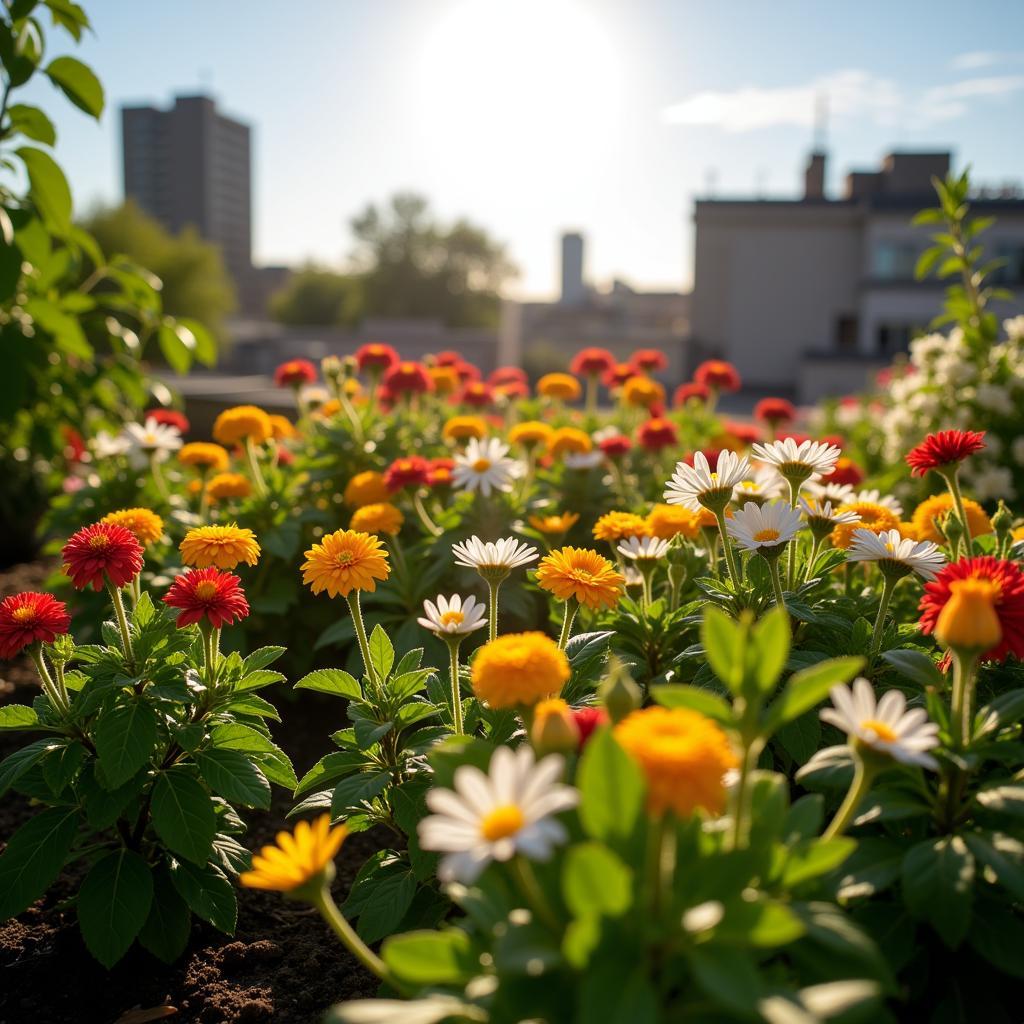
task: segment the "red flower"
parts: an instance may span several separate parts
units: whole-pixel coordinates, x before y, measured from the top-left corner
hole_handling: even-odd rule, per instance
[[[651,418],[639,426],[637,433],[637,440],[642,447],[651,452],[658,452],[667,447],[676,444],[678,440],[678,434],[676,426],[672,421],[661,418]]]
[[[623,386],[627,380],[636,375],[636,371],[633,365],[629,363],[616,363],[602,375],[602,383],[609,388],[618,388]]]
[[[469,381],[464,387],[456,399],[461,403],[479,408],[493,404],[494,398],[494,393],[490,385],[481,381]]]
[[[610,719],[606,711],[602,708],[594,706],[587,706],[572,709],[572,716],[579,733],[579,748],[581,752],[596,729],[601,726],[609,723]]]
[[[828,477],[828,482],[832,484],[856,486],[864,480],[864,473],[852,460],[844,456],[840,456],[837,460],[833,471]]]
[[[145,412],[141,422],[151,419],[162,425],[174,427],[184,434],[188,433],[190,429],[190,422],[184,414],[176,410],[164,408],[153,408]]]
[[[796,410],[793,404],[787,400],[779,398],[766,398],[757,402],[754,409],[754,417],[759,421],[775,425],[782,423],[792,422],[796,417]]]
[[[408,486],[420,486],[428,482],[428,475],[430,466],[426,459],[419,456],[397,458],[385,472],[384,481],[387,488],[393,492]]]
[[[520,383],[524,385],[528,384],[528,378],[526,372],[519,367],[510,366],[496,368],[489,376],[489,383],[495,387],[511,384]]]
[[[449,366],[459,368],[464,361],[462,355],[456,351],[448,350],[436,354],[433,361],[439,366]]]
[[[696,399],[705,404],[709,397],[709,389],[704,385],[693,382],[681,384],[675,391],[673,398],[673,403],[675,407],[683,407],[686,403],[692,399]]]
[[[78,431],[65,424],[61,429],[61,435],[64,442],[64,457],[70,463],[76,463],[81,462],[87,450],[84,439]]]
[[[0,658],[10,659],[32,644],[40,642],[52,643],[57,635],[67,633],[71,621],[64,603],[45,593],[23,592],[6,597],[0,604]]]
[[[529,386],[526,381],[516,380],[494,385],[494,390],[495,394],[509,400],[529,397]]]
[[[599,447],[606,457],[611,460],[621,457],[627,453],[632,447],[632,442],[627,436],[620,434],[605,438],[599,442]]]
[[[711,473],[717,471],[717,464],[722,451],[721,449],[712,449],[706,448],[701,450],[708,462]],[[695,452],[692,452],[684,457],[683,461],[690,466],[694,466],[694,460]]]
[[[572,358],[569,371],[575,375],[594,376],[605,373],[615,365],[615,360],[611,352],[605,349],[597,347],[589,347],[581,350]]]
[[[694,382],[719,392],[734,392],[739,390],[741,382],[738,372],[732,364],[723,360],[708,360],[699,365],[694,374]]]
[[[384,386],[388,388],[389,392],[396,395],[402,393],[420,393],[432,390],[433,386],[432,380],[426,370],[419,362],[405,361],[396,364],[386,371],[384,378]]]
[[[435,458],[430,461],[426,481],[429,486],[435,488],[450,486],[452,479],[452,471],[455,465],[454,460],[447,458]]]
[[[169,606],[182,609],[176,621],[178,628],[197,623],[205,617],[213,628],[221,628],[249,615],[249,607],[238,576],[212,567],[192,570],[176,577],[163,600]]]
[[[276,464],[280,466],[291,466],[295,461],[295,455],[291,450],[282,445],[276,446]]]
[[[462,361],[454,367],[462,383],[481,380],[482,376],[480,370],[474,365],[466,361]]]
[[[79,530],[71,537],[62,550],[65,573],[70,577],[75,588],[80,590],[92,585],[95,590],[103,589],[105,575],[115,587],[123,587],[140,573],[143,565],[143,549],[136,537],[126,527],[107,523],[98,523]]]
[[[989,556],[978,556],[960,560],[945,567],[934,580],[926,584],[919,608],[921,629],[927,635],[934,631],[940,613],[951,596],[950,584],[959,580],[978,578],[992,582],[999,593],[993,604],[1002,629],[1002,638],[998,644],[983,654],[982,660],[1003,662],[1009,653],[1024,661],[1024,570],[1016,563]]]
[[[400,361],[397,351],[390,345],[382,343],[373,342],[361,345],[356,352],[355,356],[359,371],[373,370],[377,371],[389,369]]]
[[[665,369],[668,364],[667,358],[663,352],[657,349],[639,349],[633,353],[630,359],[630,363],[635,370],[651,372]]]
[[[280,387],[290,386],[294,387],[314,383],[317,379],[317,372],[313,363],[306,359],[299,358],[288,361],[279,365],[276,369],[274,375],[275,384]]]
[[[913,475],[923,477],[931,469],[941,470],[947,467],[960,463],[970,455],[984,448],[984,431],[947,430],[928,435],[923,442],[910,451],[906,457],[907,464],[911,467]]]
[[[752,444],[761,441],[761,431],[756,425],[731,420],[724,423],[724,428],[725,432],[737,441],[746,444]]]

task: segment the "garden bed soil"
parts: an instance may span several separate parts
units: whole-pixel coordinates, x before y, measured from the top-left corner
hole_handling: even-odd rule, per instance
[[[235,936],[224,935],[202,921],[194,920],[190,944],[176,964],[166,965],[136,945],[110,972],[90,957],[80,937],[73,909],[63,908],[82,878],[70,871],[44,897],[17,918],[0,924],[0,1024],[141,1024],[157,1020],[241,1024],[315,1024],[327,1008],[341,1000],[374,994],[377,981],[345,952],[314,910],[273,893],[239,889],[239,916]],[[327,751],[331,723],[343,725],[338,701],[309,691],[268,694],[281,711],[283,723],[271,723],[276,740],[292,759],[299,776]],[[383,845],[384,836],[370,832],[349,837],[338,856],[334,895],[340,904],[364,860]],[[271,841],[278,830],[289,826],[284,817],[291,805],[290,795],[276,787],[271,811],[245,813],[250,829],[243,840],[251,850]],[[32,664],[26,659],[0,665],[0,703],[29,703],[39,690]],[[0,574],[0,598],[21,590],[40,590],[52,566],[36,563],[12,567]],[[0,799],[0,848],[32,812],[28,800],[10,793]],[[24,737],[14,732],[0,734],[0,760],[23,744]]]

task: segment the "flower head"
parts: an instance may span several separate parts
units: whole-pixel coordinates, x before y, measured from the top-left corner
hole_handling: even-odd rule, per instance
[[[704,404],[708,401],[710,394],[707,386],[693,382],[689,382],[679,385],[676,389],[673,396],[673,405],[678,408],[684,408],[691,400]]]
[[[987,651],[997,646],[1002,638],[1002,627],[994,605],[1000,595],[998,586],[991,580],[977,577],[962,579],[949,583],[950,597],[938,615],[934,631],[936,638],[945,646],[954,650]]]
[[[652,372],[666,369],[668,365],[668,359],[661,350],[652,348],[637,349],[630,358],[630,363],[637,371]]]
[[[181,609],[176,622],[179,628],[196,623],[205,618],[213,628],[221,628],[248,616],[249,608],[239,577],[212,567],[191,570],[177,577],[162,600],[169,606]]]
[[[821,719],[847,733],[852,741],[863,744],[875,751],[889,756],[902,763],[936,769],[939,765],[927,751],[938,745],[938,726],[929,720],[926,711],[922,708],[907,710],[904,696],[900,691],[890,690],[878,702],[870,682],[863,678],[857,678],[851,687],[837,685],[829,692],[834,706],[820,711]]]
[[[409,456],[395,459],[384,474],[384,482],[388,491],[392,493],[406,487],[419,487],[427,483],[429,471],[429,464],[426,459],[420,456]]]
[[[446,421],[442,429],[442,437],[448,441],[461,441],[473,438],[479,440],[487,436],[488,430],[487,424],[484,419],[479,416],[455,416]]]
[[[573,717],[579,733],[579,750],[583,749],[597,728],[609,724],[610,717],[605,709],[597,706],[590,705],[573,709]]]
[[[143,416],[143,420],[154,419],[158,424],[175,427],[182,435],[188,433],[190,429],[190,422],[184,414],[174,409],[158,407],[146,410]]]
[[[764,551],[778,548],[792,540],[803,524],[800,511],[790,506],[788,502],[778,500],[762,504],[748,502],[725,523],[728,535],[748,551]]]
[[[889,494],[882,494],[878,489],[865,489],[858,492],[852,500],[855,502],[872,502],[882,506],[888,510],[897,517],[902,517],[903,513],[903,508],[900,502],[893,496]]]
[[[906,462],[911,468],[913,475],[924,476],[931,469],[943,471],[956,466],[970,455],[984,448],[984,431],[947,430],[928,435],[923,442],[911,450],[906,457]]]
[[[487,407],[493,404],[495,399],[495,390],[488,383],[478,380],[471,380],[466,382],[457,398],[459,403],[479,408]]]
[[[458,371],[454,366],[431,366],[426,369],[432,385],[433,391],[442,396],[453,394],[461,387],[461,379]]]
[[[532,515],[528,517],[529,524],[535,529],[542,533],[549,535],[565,533],[579,520],[580,514],[571,512],[567,512],[559,514]]]
[[[788,480],[795,483],[801,483],[814,475],[826,476],[831,473],[840,454],[839,447],[822,442],[807,440],[798,443],[791,437],[765,444],[759,442],[753,445],[752,452],[758,459],[775,466],[780,474]]]
[[[489,382],[494,388],[515,384],[528,385],[528,377],[525,371],[521,367],[515,366],[503,366],[495,369],[489,376]]]
[[[159,462],[165,461],[171,453],[179,450],[182,446],[181,432],[177,427],[159,423],[156,419],[149,417],[144,424],[128,423],[124,425],[124,434],[129,441],[128,456],[135,466],[144,466],[150,457]]]
[[[209,498],[216,501],[235,498],[244,498],[250,496],[252,492],[252,486],[247,477],[241,474],[228,472],[217,474],[210,478],[206,488]]]
[[[394,364],[385,373],[383,382],[392,394],[414,393],[418,394],[432,390],[434,385],[432,380],[426,369],[419,363],[411,361],[405,361]]]
[[[148,508],[129,508],[108,513],[99,521],[127,527],[144,547],[156,542],[163,536],[163,530],[164,526],[162,518]]]
[[[507,456],[509,446],[494,438],[482,441],[471,437],[464,451],[455,456],[455,467],[452,473],[453,486],[472,491],[479,491],[486,498],[493,492],[506,492],[512,489],[512,480],[521,474],[521,463]]]
[[[372,342],[363,344],[357,349],[355,357],[358,368],[361,372],[369,370],[379,371],[388,369],[399,361],[398,353],[391,345]]]
[[[945,557],[935,544],[928,542],[919,542],[901,536],[898,528],[893,528],[881,533],[876,533],[870,530],[856,527],[853,532],[852,542],[846,558],[851,562],[876,562],[883,575],[902,576],[913,572],[925,580],[932,580],[945,564]]]
[[[646,518],[647,529],[650,535],[657,538],[670,539],[676,536],[681,536],[692,539],[697,536],[700,528],[696,515],[690,510],[684,507],[664,504],[656,504]]]
[[[481,647],[472,662],[471,677],[474,694],[494,709],[531,706],[543,698],[558,695],[570,676],[569,659],[551,638],[539,631],[515,634],[505,634]]]
[[[104,585],[105,577],[117,588],[124,586],[139,574],[143,566],[143,548],[133,533],[124,526],[102,522],[80,529],[69,539],[62,551],[63,567],[75,588],[80,590],[92,585],[98,592]]]
[[[440,880],[472,884],[492,861],[504,862],[519,854],[534,860],[548,860],[554,847],[567,841],[568,833],[554,815],[578,805],[579,791],[561,783],[565,763],[559,754],[551,754],[538,761],[529,745],[524,744],[514,751],[507,747],[496,748],[486,774],[473,765],[462,765],[455,770],[453,790],[434,788],[427,793],[426,804],[433,813],[419,823],[419,839],[422,849],[444,853],[437,872]]]
[[[547,453],[554,459],[566,459],[570,456],[590,453],[593,448],[593,442],[589,434],[579,428],[564,426],[551,431],[547,443]]]
[[[599,376],[615,365],[614,355],[606,349],[595,347],[588,347],[580,350],[571,360],[570,369],[573,374],[588,376]]]
[[[675,424],[670,420],[659,417],[652,417],[639,426],[637,430],[637,441],[645,449],[652,452],[657,452],[678,443],[678,431]]]
[[[629,452],[632,447],[632,442],[627,436],[616,432],[608,436],[604,437],[598,442],[598,446],[605,458],[611,461],[617,460]]]
[[[281,363],[275,370],[274,375],[275,384],[280,387],[299,387],[304,384],[313,384],[317,379],[317,370],[313,363],[306,359],[298,358]]]
[[[848,457],[840,456],[837,460],[832,472],[828,478],[831,483],[855,486],[861,483],[864,477],[863,471]]]
[[[724,731],[712,720],[692,710],[653,706],[629,714],[614,729],[615,740],[641,767],[647,780],[647,805],[652,814],[659,815],[670,810],[680,817],[688,817],[699,809],[716,815],[724,811],[726,800],[725,775],[739,763]]]
[[[521,445],[529,449],[539,445],[547,445],[554,431],[552,427],[542,421],[524,421],[513,426],[509,431],[508,436],[510,443]]]
[[[299,436],[299,432],[291,421],[285,416],[278,414],[272,414],[269,416],[272,432],[272,436],[274,440],[281,441],[293,439]],[[319,412],[324,415],[324,409],[327,404],[326,402],[320,406]],[[336,401],[334,398],[327,401]]]
[[[491,577],[504,578],[512,569],[532,563],[539,557],[537,549],[515,538],[510,537],[493,542],[483,542],[478,536],[472,536],[466,541],[455,543],[452,548],[455,559],[455,564],[474,569],[486,578]]]
[[[719,392],[734,392],[739,390],[741,382],[739,374],[734,365],[724,360],[708,360],[699,365],[694,374],[694,383]]]
[[[404,516],[400,509],[389,502],[382,502],[368,505],[364,505],[355,510],[351,517],[349,526],[351,530],[372,534],[385,534],[394,536],[399,533],[404,522]]]
[[[197,467],[202,470],[224,471],[228,468],[229,458],[227,450],[219,444],[204,442],[192,442],[183,446],[178,452],[177,458],[180,464],[191,467]]]
[[[305,552],[306,561],[302,564],[303,580],[316,595],[326,590],[329,597],[341,596],[347,597],[353,590],[375,592],[376,580],[386,580],[390,573],[388,554],[378,537],[350,530],[339,530],[323,537],[322,541]]]
[[[602,515],[596,522],[593,528],[594,539],[612,542],[631,536],[646,536],[650,533],[647,521],[643,516],[630,512],[612,511]]]
[[[356,474],[346,484],[343,494],[344,501],[349,507],[358,508],[364,505],[375,504],[387,501],[391,493],[385,482],[384,474],[371,470],[367,470]]]
[[[626,380],[622,389],[622,398],[627,404],[645,408],[649,410],[663,406],[665,402],[665,389],[658,381],[650,377],[642,375],[635,375]]]
[[[602,383],[611,390],[615,390],[623,387],[626,382],[632,377],[637,375],[636,370],[633,365],[627,362],[616,363],[602,374]]]
[[[682,461],[676,464],[675,471],[664,492],[664,499],[668,504],[684,506],[695,512],[702,507],[711,509],[722,508],[731,500],[734,487],[750,476],[751,470],[748,458],[729,451],[724,451],[718,456],[716,468],[713,472],[703,451],[694,453],[693,467]]]
[[[541,377],[537,383],[537,393],[543,397],[566,401],[573,401],[579,398],[582,390],[579,382],[574,376],[564,373],[550,373]]]
[[[800,497],[798,506],[806,521],[808,526],[815,535],[830,533],[837,524],[851,524],[859,522],[860,516],[856,510],[852,509],[840,510],[839,508],[833,509],[832,502],[812,497]]]
[[[227,570],[234,569],[241,561],[250,566],[256,565],[260,555],[260,547],[252,530],[234,525],[209,525],[194,528],[188,531],[179,548],[184,564],[199,568],[214,567]]]
[[[27,647],[36,643],[52,643],[58,635],[67,634],[71,619],[64,604],[46,593],[22,592],[6,597],[0,604],[0,658],[11,659]]]
[[[733,500],[737,502],[753,501],[757,503],[761,503],[771,498],[778,497],[784,484],[783,479],[773,467],[764,465],[752,465],[749,477],[736,484],[733,494]]]
[[[423,604],[424,616],[417,619],[420,625],[442,637],[447,636],[464,636],[485,626],[487,622],[485,605],[472,596],[464,599],[457,594],[449,598],[439,594],[435,602],[426,599]]]
[[[946,538],[941,529],[942,520],[954,509],[953,497],[946,491],[927,499],[915,508],[912,518],[912,524],[918,539],[932,541],[936,543],[945,543]],[[972,537],[981,536],[992,532],[992,523],[982,507],[977,502],[964,497],[963,504],[968,521],[967,526]]]
[[[593,610],[615,606],[622,594],[625,580],[609,560],[592,550],[568,546],[552,552],[542,559],[537,571],[537,582],[541,588],[550,591],[559,601],[574,598],[581,604]]]
[[[624,557],[633,561],[644,562],[654,562],[659,560],[668,552],[669,542],[664,539],[648,536],[632,536],[617,545],[616,550]]]
[[[273,428],[268,414],[261,408],[251,405],[243,405],[224,410],[216,418],[213,429],[213,438],[224,446],[231,446],[250,439],[256,444],[263,444],[273,436]]]
[[[879,534],[900,528],[898,516],[891,510],[876,502],[858,500],[847,504],[840,505],[836,512],[836,525],[831,535],[831,543],[835,548],[848,549],[852,543],[855,531],[866,530]],[[855,513],[856,519],[849,518],[848,513]]]
[[[333,861],[349,831],[344,824],[331,828],[330,815],[325,813],[312,822],[300,821],[292,833],[282,831],[277,834],[277,845],[265,845],[261,851],[253,856],[251,869],[238,876],[240,882],[244,887],[284,892],[292,892],[312,882],[329,881],[333,873]]]
[[[780,424],[793,422],[796,417],[796,409],[792,403],[787,400],[779,398],[764,398],[757,402],[754,408],[754,419],[775,426]]]
[[[454,460],[448,458],[438,457],[430,460],[427,476],[427,483],[429,487],[434,488],[451,487],[453,480],[452,474],[455,466]]]

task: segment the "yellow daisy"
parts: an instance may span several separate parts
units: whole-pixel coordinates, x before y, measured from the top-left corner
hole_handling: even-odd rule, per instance
[[[650,536],[650,527],[646,518],[633,513],[617,511],[613,511],[603,515],[598,519],[593,528],[593,535],[597,540],[615,541],[632,536]]]
[[[334,859],[349,832],[344,824],[331,828],[329,814],[324,814],[312,822],[300,821],[292,834],[284,831],[277,834],[277,844],[264,846],[252,859],[252,868],[239,876],[240,883],[246,887],[283,892],[291,892],[321,877],[328,881]]]
[[[188,531],[179,548],[184,564],[198,568],[206,568],[212,566],[225,570],[233,569],[242,562],[253,567],[258,561],[261,549],[252,530],[234,525],[208,525],[194,528]]]
[[[346,597],[354,590],[374,592],[377,580],[386,580],[390,573],[388,554],[379,538],[366,533],[349,530],[339,530],[324,537],[322,541],[305,552],[306,561],[302,564],[303,580],[316,595],[326,590],[329,597],[341,596]]]
[[[594,610],[615,605],[622,594],[625,580],[609,560],[592,550],[572,547],[565,547],[551,553],[541,560],[537,572],[538,585],[563,601],[573,597],[581,604]]]
[[[915,539],[941,544],[945,543],[945,538],[939,528],[940,523],[953,508],[953,500],[950,493],[944,492],[928,498],[916,507],[911,520],[916,533]],[[993,528],[991,521],[981,506],[975,501],[964,497],[963,502],[971,536],[975,537],[991,533]]]
[[[144,547],[158,541],[163,535],[163,521],[161,517],[147,508],[128,508],[109,513],[102,518],[101,522],[123,526],[129,530]]]

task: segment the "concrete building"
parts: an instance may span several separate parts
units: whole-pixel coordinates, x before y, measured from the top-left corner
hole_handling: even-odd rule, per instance
[[[803,402],[859,389],[941,311],[945,281],[914,281],[914,267],[934,228],[910,226],[914,212],[936,204],[930,178],[948,173],[950,153],[892,153],[877,170],[850,172],[842,199],[830,199],[825,192],[825,154],[816,151],[808,160],[802,197],[793,200],[705,199],[696,201],[692,337],[694,359],[718,355],[736,364],[747,389],[794,395]],[[988,254],[1009,260],[1002,277],[1009,287],[1024,284],[1024,199],[1007,189],[1002,195],[977,197],[972,206],[978,215],[994,215],[997,222],[981,237]],[[1003,307],[1007,314],[1020,311],[1020,304]]]

